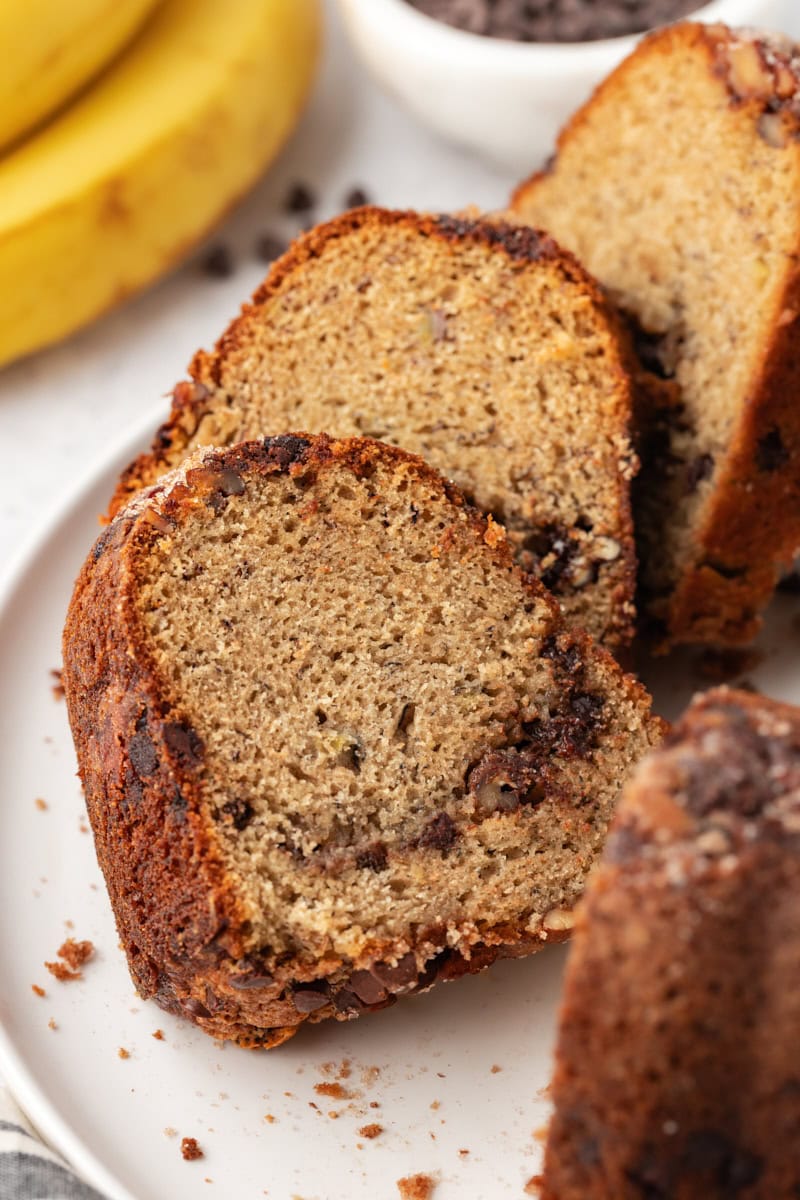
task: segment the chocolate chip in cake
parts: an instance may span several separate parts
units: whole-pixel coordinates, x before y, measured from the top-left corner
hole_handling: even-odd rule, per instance
[[[453,820],[446,812],[442,812],[428,822],[423,830],[418,843],[420,848],[440,850],[444,855],[451,849],[458,837],[458,830]]]
[[[240,798],[231,801],[223,805],[221,810],[232,822],[234,827],[237,831],[241,831],[249,825],[254,815],[254,811],[252,805],[246,800]]]
[[[698,456],[688,463],[686,470],[686,481],[689,492],[694,492],[702,481],[710,478],[713,472],[714,464],[714,459],[712,455],[706,453]]]
[[[758,441],[756,452],[756,462],[759,470],[766,473],[774,472],[786,465],[790,457],[789,451],[784,443],[779,429],[774,427]]]
[[[311,984],[297,984],[292,991],[291,998],[297,1011],[301,1013],[310,1013],[316,1011],[329,1002],[329,997],[326,984],[322,980]]]
[[[385,870],[388,864],[387,848],[383,842],[377,841],[358,852],[356,856],[356,866],[360,869],[367,869],[378,873]]]

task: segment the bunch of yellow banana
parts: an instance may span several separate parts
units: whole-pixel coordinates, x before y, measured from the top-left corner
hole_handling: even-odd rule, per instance
[[[0,365],[64,336],[158,276],[185,254],[261,174],[295,124],[313,78],[319,50],[320,22],[318,0],[69,0],[37,0],[4,6],[0,0],[0,145],[0,222]],[[20,137],[58,108],[48,122]]]

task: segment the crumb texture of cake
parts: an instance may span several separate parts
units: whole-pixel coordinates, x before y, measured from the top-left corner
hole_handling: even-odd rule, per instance
[[[624,793],[602,862],[593,874],[579,912],[566,975],[552,1092],[555,1109],[547,1140],[542,1200],[792,1200],[800,1194],[800,971],[800,710],[744,692],[721,688],[697,698],[664,743],[640,765]]]
[[[800,547],[800,138],[800,50],[783,39],[687,22],[649,35],[562,131],[552,165],[519,188],[513,201],[517,216],[546,228],[584,262],[636,325],[642,360],[665,381],[661,387],[642,388],[638,416],[643,467],[634,488],[642,603],[664,648],[680,642],[735,644],[752,640],[781,570]]]
[[[638,461],[631,448],[630,346],[610,305],[580,265],[546,236],[508,222],[362,208],[315,229],[293,245],[210,354],[198,353],[191,368],[192,382],[177,386],[171,415],[149,453],[132,464],[120,484],[114,506],[182,460],[194,446],[228,444],[298,428],[339,437],[366,435],[418,453],[506,527],[521,566],[536,572],[574,621],[610,647],[629,642],[634,622],[635,559],[629,492]]]
[[[139,496],[100,536],[77,583],[64,635],[65,690],[95,841],[132,973],[140,991],[219,1036],[254,1045],[276,1045],[306,1019],[349,1018],[415,990],[565,938],[589,868],[600,850],[625,774],[662,734],[644,690],[582,632],[568,629],[554,599],[514,565],[500,526],[482,517],[420,459],[379,443],[292,434],[221,450],[197,451],[179,470]]]

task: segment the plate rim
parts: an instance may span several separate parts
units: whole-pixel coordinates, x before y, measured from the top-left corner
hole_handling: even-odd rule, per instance
[[[154,432],[165,418],[165,401],[162,397],[158,403],[129,423],[100,458],[96,458],[81,471],[67,488],[61,488],[34,523],[27,537],[13,552],[0,573],[0,628],[5,621],[12,603],[25,583],[26,577],[41,557],[47,543],[61,524],[67,522],[105,475],[132,460],[143,442],[151,441]],[[43,1140],[60,1154],[74,1168],[81,1178],[110,1200],[136,1200],[135,1196],[104,1166],[91,1149],[75,1131],[33,1075],[0,1014],[0,1079]]]

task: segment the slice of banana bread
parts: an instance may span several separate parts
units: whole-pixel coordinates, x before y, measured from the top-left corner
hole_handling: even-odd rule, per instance
[[[800,910],[800,710],[751,694],[719,689],[696,700],[664,744],[640,766],[624,794],[601,865],[593,875],[579,913],[565,984],[553,1092],[555,1108],[545,1155],[543,1200],[731,1200],[787,1200],[800,1195]]]
[[[117,517],[94,547],[76,586],[64,637],[64,687],[98,853],[134,979],[140,991],[218,1036],[253,1045],[277,1045],[307,1019],[345,1018],[389,1003],[395,995],[484,967],[498,955],[521,955],[568,934],[570,912],[599,848],[627,770],[661,734],[643,689],[580,631],[569,632],[552,597],[513,565],[502,528],[480,517],[420,459],[370,440],[285,435],[224,450],[201,450]]]
[[[789,562],[800,544],[800,51],[789,42],[715,26],[681,24],[650,35],[600,88],[562,133],[553,165],[518,189],[513,204],[518,215],[549,230],[580,257],[640,327],[644,358],[676,385],[676,403],[643,397],[643,467],[634,495],[643,595],[664,646],[681,642],[734,644],[752,639],[783,562]]]
[[[197,444],[228,444],[297,427],[338,436],[370,435],[420,454],[505,525],[523,566],[536,570],[573,619],[611,647],[628,642],[632,631],[635,570],[629,487],[636,462],[629,443],[630,390],[616,316],[584,270],[548,238],[504,223],[365,208],[347,214],[305,235],[274,267],[251,304],[229,328],[212,354],[199,353],[191,367],[193,381],[177,387],[171,416],[156,438],[152,453],[134,463],[122,481],[116,504],[178,462]]]

